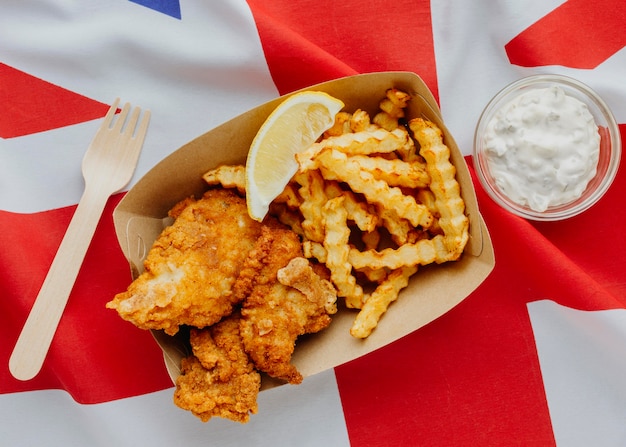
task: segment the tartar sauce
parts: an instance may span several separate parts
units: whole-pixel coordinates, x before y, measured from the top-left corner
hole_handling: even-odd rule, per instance
[[[518,96],[499,110],[487,125],[484,140],[488,165],[497,187],[514,202],[538,212],[544,211],[550,207],[568,203],[581,196],[590,180],[595,176],[599,156],[600,136],[597,125],[584,102],[566,94],[562,88],[555,86],[531,90]]]

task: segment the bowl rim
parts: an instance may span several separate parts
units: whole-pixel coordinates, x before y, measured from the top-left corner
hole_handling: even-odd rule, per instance
[[[514,214],[527,219],[538,221],[554,221],[566,219],[577,215],[587,210],[601,199],[612,184],[617,174],[621,158],[621,137],[618,124],[609,106],[593,89],[583,82],[568,76],[557,74],[537,74],[521,78],[510,83],[498,91],[483,109],[475,127],[472,155],[473,163],[479,182],[490,198],[505,209]],[[504,105],[514,98],[533,88],[544,88],[550,85],[557,85],[568,88],[568,92],[574,91],[578,93],[579,99],[584,96],[586,105],[597,110],[591,110],[592,116],[601,115],[606,123],[607,140],[601,143],[601,150],[609,150],[606,167],[591,180],[582,196],[565,204],[549,208],[541,213],[526,206],[520,205],[511,200],[489,181],[487,177],[488,167],[482,149],[481,132],[498,109],[500,104]],[[604,123],[596,123],[600,129],[604,127]]]

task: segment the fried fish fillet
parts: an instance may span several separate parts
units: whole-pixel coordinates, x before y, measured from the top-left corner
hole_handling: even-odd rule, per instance
[[[290,264],[294,258],[302,258],[302,250],[299,238],[293,231],[287,229],[264,227],[254,249],[251,251],[235,287],[245,298],[242,303],[241,335],[245,349],[257,368],[271,376],[296,384],[302,382],[303,376],[291,362],[297,337],[304,334],[320,331],[329,325],[331,321],[330,314],[335,312],[336,293],[332,287],[319,295],[303,293],[296,288],[281,283],[278,279],[278,272]],[[321,281],[318,275],[311,272],[313,277]],[[320,295],[320,299],[312,298]]]
[[[235,313],[209,328],[199,329],[191,328],[190,339],[193,355],[183,359],[181,363],[181,375],[177,378],[174,396],[174,403],[181,408],[188,410],[205,422],[214,416],[220,417],[243,423],[248,422],[250,414],[257,414],[257,398],[261,382],[260,375],[255,369],[244,349],[240,335],[239,314]]]
[[[173,224],[165,229],[155,242],[144,263],[145,271],[122,293],[118,294],[106,306],[116,310],[122,318],[143,329],[162,329],[170,335],[176,334],[181,324],[202,328],[218,322],[221,318],[232,313],[234,307],[243,296],[234,296],[232,288],[248,256],[261,232],[262,224],[251,219],[248,215],[245,200],[229,189],[213,189],[206,192],[200,200],[187,199],[176,205],[169,214],[175,219]]]

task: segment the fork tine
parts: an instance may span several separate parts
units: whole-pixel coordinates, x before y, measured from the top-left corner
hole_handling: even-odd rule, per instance
[[[130,109],[130,103],[125,103],[122,109],[122,110],[118,116],[116,121],[112,129],[113,130],[117,132],[120,132],[126,120],[126,118]]]
[[[141,111],[140,107],[136,107],[133,112],[127,125],[125,131],[129,144],[125,153],[125,157],[128,164],[133,165],[137,163],[143,143],[148,127],[151,115],[150,110],[145,110],[140,122],[137,125]]]
[[[147,131],[151,116],[151,114],[150,110],[145,110],[143,114],[143,116],[142,120],[139,125],[139,128],[136,130],[134,138],[136,139],[143,140],[147,132]]]
[[[116,98],[111,106],[107,112],[101,125],[101,128],[104,129],[110,127],[110,125],[117,110],[120,99],[121,98]]]
[[[133,134],[134,134],[136,125],[140,114],[141,112],[141,108],[139,107],[135,107],[132,112],[127,124],[126,125],[126,129]]]

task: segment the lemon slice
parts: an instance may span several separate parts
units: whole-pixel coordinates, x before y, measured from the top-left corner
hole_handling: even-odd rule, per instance
[[[262,221],[269,209],[269,205],[283,190],[298,169],[295,154],[304,150],[312,144],[328,129],[334,124],[335,116],[344,106],[343,102],[323,92],[311,91],[304,91],[291,96],[281,103],[268,117],[259,130],[251,145],[246,164],[246,193],[248,213],[255,220]]]

